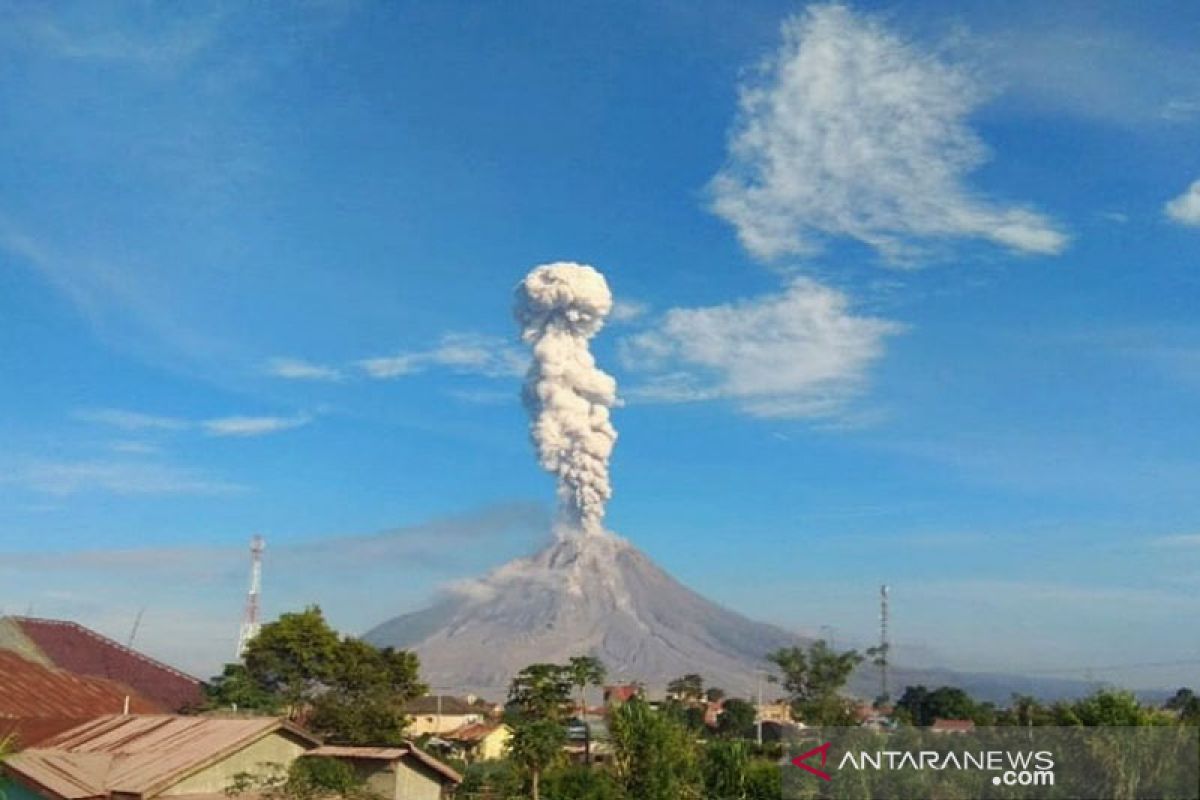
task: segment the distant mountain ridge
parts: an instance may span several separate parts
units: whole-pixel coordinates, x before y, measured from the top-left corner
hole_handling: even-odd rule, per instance
[[[590,654],[602,659],[612,682],[639,680],[653,691],[662,689],[668,681],[687,673],[701,673],[709,685],[720,686],[731,694],[749,696],[756,690],[766,654],[781,647],[809,644],[811,639],[749,618],[713,603],[675,580],[630,543],[614,535],[563,536],[531,557],[510,561],[483,578],[458,584],[446,597],[424,610],[396,617],[370,630],[364,637],[374,645],[413,649],[420,655],[425,678],[435,686],[502,699],[512,677],[525,666],[539,662],[564,662],[573,655]],[[1005,700],[1014,692],[1056,696],[1080,695],[1091,688],[1084,682],[897,667],[893,671],[893,686],[956,684],[982,699]],[[857,671],[849,688],[860,696],[873,697],[878,685],[876,668],[866,664]]]

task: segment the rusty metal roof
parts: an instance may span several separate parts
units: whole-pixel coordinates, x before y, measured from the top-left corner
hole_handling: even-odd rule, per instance
[[[26,617],[8,617],[0,628],[0,649],[16,650],[32,660],[39,660],[78,675],[119,681],[133,688],[144,697],[154,701],[159,708],[178,712],[198,707],[203,701],[202,681],[74,622]]]
[[[117,793],[151,797],[188,776],[272,733],[285,730],[310,745],[320,744],[311,735],[276,718],[221,718],[166,715],[114,715],[100,718],[68,731],[14,757],[6,766],[20,776],[40,784],[66,800],[78,800]]]
[[[23,746],[33,745],[47,737],[102,715],[122,712],[127,697],[132,713],[158,713],[164,710],[129,687],[113,681],[81,676],[28,660],[12,651],[0,649],[0,734],[15,734]]]

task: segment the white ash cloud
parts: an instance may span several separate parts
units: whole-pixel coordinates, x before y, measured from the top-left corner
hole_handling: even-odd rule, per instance
[[[608,464],[618,434],[610,420],[610,409],[618,403],[616,380],[598,368],[589,349],[589,340],[599,332],[613,307],[612,295],[602,274],[590,266],[560,261],[534,268],[517,287],[515,314],[523,340],[532,347],[533,360],[526,377],[522,399],[531,418],[530,432],[542,467],[556,476],[562,522],[586,534],[602,534],[605,505],[612,495]]]

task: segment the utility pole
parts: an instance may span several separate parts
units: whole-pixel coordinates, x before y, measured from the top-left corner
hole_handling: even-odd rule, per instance
[[[139,609],[129,635],[126,646],[131,649],[132,648],[142,620],[145,610],[145,606],[139,607]]]
[[[761,671],[757,673],[757,697],[756,720],[756,738],[757,744],[761,750],[763,743],[763,721],[762,717],[763,711],[763,674]]]
[[[890,698],[888,676],[890,660],[889,621],[889,587],[884,583],[880,587],[880,639],[878,663],[880,667],[880,703],[887,703]]]
[[[248,645],[258,634],[261,628],[259,617],[262,568],[262,555],[265,548],[265,542],[262,536],[256,535],[251,539],[251,579],[237,645],[236,658],[239,662],[243,658]]]

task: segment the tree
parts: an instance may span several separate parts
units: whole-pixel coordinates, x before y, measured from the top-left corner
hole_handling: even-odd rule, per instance
[[[280,710],[280,697],[264,688],[250,674],[244,665],[240,663],[225,664],[222,674],[211,679],[204,688],[208,708],[231,708],[238,711],[276,715]]]
[[[243,662],[247,673],[257,686],[278,698],[287,709],[289,716],[293,716],[328,685],[333,677],[341,643],[338,634],[327,624],[319,607],[311,606],[300,612],[283,614],[274,622],[264,625],[258,635],[248,643]]]
[[[571,704],[572,676],[568,667],[550,663],[540,663],[527,666],[512,681],[509,692],[509,706],[522,719],[545,719],[561,722],[569,713]]]
[[[707,800],[742,800],[746,794],[747,773],[750,759],[746,745],[743,741],[713,740],[705,746],[702,764],[704,796]]]
[[[909,686],[896,704],[896,708],[902,718],[906,719],[914,725],[923,727],[931,725],[936,719],[970,719],[982,722],[990,721],[992,709],[979,704],[964,691],[958,687],[943,686],[931,691],[921,684],[915,687]]]
[[[670,681],[667,686],[667,693],[669,697],[684,702],[696,702],[704,699],[704,682],[702,676],[698,674],[692,673]]]
[[[610,722],[614,751],[614,772],[629,797],[639,800],[683,800],[696,797],[698,788],[696,760],[692,737],[685,727],[668,715],[656,713],[643,698],[634,698],[614,710]]]
[[[1180,720],[1186,723],[1200,723],[1200,698],[1189,688],[1180,688],[1164,705],[1164,709],[1176,712],[1179,716]]]
[[[754,704],[746,700],[735,698],[725,700],[721,712],[717,718],[717,732],[726,737],[745,737],[752,729],[757,718],[757,710]]]
[[[708,702],[716,703],[722,701],[727,696],[725,691],[718,687],[710,687],[705,690],[705,697]]]
[[[527,778],[532,800],[540,800],[540,780],[544,771],[562,759],[566,735],[564,729],[557,721],[550,719],[537,719],[522,723],[515,728],[508,744],[509,757]]]
[[[341,637],[327,624],[319,608],[314,606],[297,613],[285,613],[276,622],[268,623],[248,645],[243,664],[227,665],[222,675],[212,681],[208,696],[211,706],[237,705],[241,709],[272,713],[284,710],[293,719],[304,716],[312,729],[336,744],[400,744],[407,722],[401,708],[405,702],[424,693],[426,688],[419,679],[419,661],[414,654],[389,648],[380,649],[353,637]]]
[[[854,720],[850,703],[839,695],[854,669],[864,658],[855,650],[839,652],[832,649],[822,640],[814,643],[806,649],[796,646],[780,649],[768,655],[767,659],[777,667],[782,674],[782,679],[772,676],[773,680],[780,681],[789,694],[794,713],[807,724],[830,725],[849,725]]]
[[[573,684],[579,693],[578,713],[585,730],[585,760],[590,765],[592,760],[591,747],[591,728],[587,718],[585,691],[588,686],[602,686],[606,676],[606,670],[603,664],[598,658],[591,656],[579,656],[570,658],[567,669]]]

